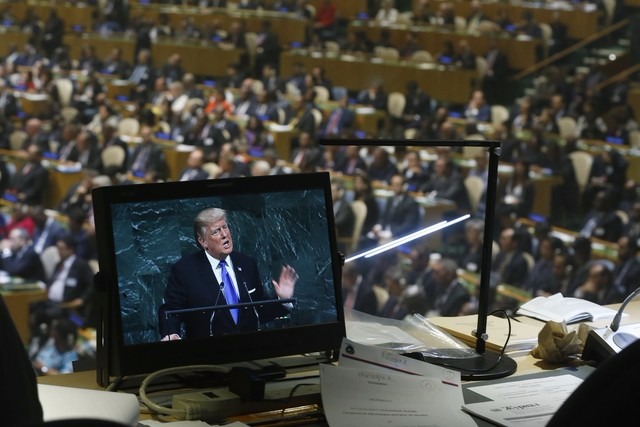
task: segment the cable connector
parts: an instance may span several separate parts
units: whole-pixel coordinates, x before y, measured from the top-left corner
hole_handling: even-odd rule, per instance
[[[175,394],[172,400],[172,408],[175,410],[184,410],[184,420],[202,420],[210,422],[218,422],[228,417],[242,413],[241,404],[241,400],[239,396],[226,389],[219,389],[213,390],[209,389],[201,392],[195,392]]]

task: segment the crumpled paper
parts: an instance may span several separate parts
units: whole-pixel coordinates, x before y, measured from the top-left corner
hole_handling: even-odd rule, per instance
[[[582,353],[586,338],[591,328],[585,324],[580,324],[577,330],[569,331],[565,322],[548,321],[538,335],[538,344],[532,351],[532,356],[550,363],[565,363],[576,359]]]

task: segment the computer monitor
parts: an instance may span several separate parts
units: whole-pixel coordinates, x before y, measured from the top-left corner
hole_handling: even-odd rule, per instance
[[[188,365],[219,364],[316,352],[326,352],[338,349],[345,332],[341,292],[341,254],[337,251],[329,173],[317,173],[100,187],[92,191],[99,266],[96,283],[102,308],[98,330],[98,383],[105,387],[117,378],[153,372],[164,368]],[[210,208],[222,209],[226,214],[226,227],[217,232],[232,240],[233,251],[246,255],[241,261],[231,255],[240,299],[236,307],[242,312],[235,327],[224,331],[216,322],[229,314],[220,284],[213,277],[214,264],[204,254],[203,243],[194,232],[194,220],[199,213]],[[292,267],[297,278],[293,295],[283,300],[277,296],[272,280],[278,281],[284,265]],[[183,257],[200,261],[171,270]],[[205,277],[212,287],[196,288],[196,283]],[[177,325],[177,330],[167,330],[166,322]],[[167,286],[173,280],[172,289],[167,293]]]

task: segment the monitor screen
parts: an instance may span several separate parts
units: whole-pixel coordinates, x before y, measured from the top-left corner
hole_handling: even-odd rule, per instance
[[[101,318],[102,345],[98,353],[99,383],[107,378],[146,373],[168,367],[198,364],[218,364],[337,349],[345,333],[340,280],[341,257],[336,248],[329,173],[287,175],[103,187],[94,190],[93,197],[99,264],[98,285],[104,308]],[[218,259],[227,259],[224,273]]]

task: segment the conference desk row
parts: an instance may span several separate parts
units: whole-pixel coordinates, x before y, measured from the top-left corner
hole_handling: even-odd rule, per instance
[[[376,41],[380,39],[382,31],[387,31],[392,45],[399,49],[405,44],[407,35],[411,34],[415,35],[421,48],[431,53],[434,59],[438,53],[442,51],[446,41],[452,42],[455,52],[459,51],[458,45],[462,41],[468,42],[471,52],[478,56],[482,56],[490,50],[491,44],[495,41],[499,49],[507,56],[509,67],[518,70],[524,69],[532,66],[537,62],[536,51],[542,41],[534,39],[523,39],[512,37],[506,34],[499,34],[490,36],[459,31],[446,31],[437,27],[423,26],[384,26],[369,22],[356,20],[349,24],[348,30],[351,34],[362,30],[370,40]]]
[[[509,379],[517,382],[520,376],[531,374],[538,374],[551,373],[556,370],[562,370],[566,372],[566,368],[574,369],[581,364],[577,360],[556,364],[537,359],[530,354],[512,357],[517,364],[517,370]],[[37,379],[40,384],[45,384],[78,388],[83,389],[101,390],[96,381],[96,372],[91,370],[69,374],[50,376],[42,376]],[[623,325],[640,322],[640,301],[632,301],[626,308],[625,312],[629,315],[621,321]],[[520,316],[517,320],[542,329],[544,322]],[[267,424],[273,426],[284,425],[288,426],[301,425],[309,425],[309,418],[296,423],[278,424]],[[236,417],[240,420],[252,419],[255,423],[261,419],[256,416]],[[151,415],[143,411],[140,416],[141,421],[151,419]],[[604,327],[606,322],[601,321],[597,323],[587,323],[593,327]],[[347,337],[357,342],[361,340],[366,341],[366,337]],[[617,310],[620,304],[615,304],[608,307]],[[317,422],[312,425],[325,426],[327,423]],[[463,336],[471,331],[459,331]],[[487,332],[490,336],[492,332],[489,328]],[[318,396],[318,407],[321,406]],[[306,408],[312,410],[317,407]]]

